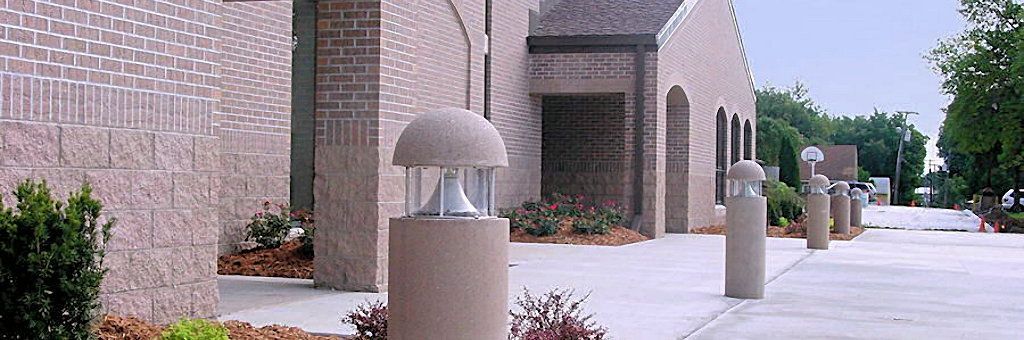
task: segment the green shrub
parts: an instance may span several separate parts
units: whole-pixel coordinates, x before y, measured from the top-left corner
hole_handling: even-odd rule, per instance
[[[272,205],[269,201],[265,201],[262,206],[262,210],[255,213],[247,227],[246,236],[246,241],[251,241],[256,243],[260,249],[278,248],[283,244],[292,226],[290,213],[286,206],[280,205],[277,206],[278,210],[276,213],[272,210]]]
[[[782,226],[782,218],[787,222],[791,222],[797,220],[803,213],[804,201],[800,196],[795,189],[790,187],[784,183],[776,181],[767,181],[765,195],[767,196],[768,206],[768,216],[769,224],[774,225]]]
[[[522,203],[520,207],[501,211],[499,216],[510,219],[512,229],[520,229],[534,236],[548,236],[557,233],[563,221],[570,221],[575,232],[589,234],[607,234],[613,227],[621,224],[624,220],[624,211],[615,201],[607,201],[599,205],[589,204],[583,195],[567,195],[555,193],[539,201],[529,201]]]
[[[168,326],[161,335],[161,340],[229,340],[229,335],[228,330],[223,326],[216,322],[200,319],[183,319]]]
[[[790,226],[791,223],[789,219],[785,217],[779,217],[778,220],[778,226],[781,227],[785,228]]]
[[[342,322],[353,326],[356,330],[355,339],[362,340],[387,340],[388,316],[388,306],[379,301],[359,305],[356,310],[351,311],[342,318]]]
[[[14,194],[17,202],[16,210],[0,205],[0,335],[14,335],[14,339],[92,339],[91,328],[100,307],[97,298],[105,272],[102,262],[113,221],[100,223],[102,204],[91,197],[91,187],[85,184],[79,192],[72,193],[66,203],[55,201],[45,182],[26,181],[19,185]]]

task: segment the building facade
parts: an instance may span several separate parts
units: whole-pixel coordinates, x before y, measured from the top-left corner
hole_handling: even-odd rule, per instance
[[[313,207],[317,221],[315,281],[318,286],[361,291],[387,290],[388,219],[403,214],[404,173],[389,163],[401,129],[420,113],[449,106],[468,109],[488,117],[504,137],[511,166],[498,173],[498,201],[507,207],[557,191],[619,201],[628,209],[632,226],[652,237],[711,224],[728,163],[754,158],[755,113],[753,88],[731,0],[346,0],[230,2],[194,0],[156,1],[45,1],[9,0],[0,3],[0,188],[7,194],[19,180],[45,178],[61,194],[90,181],[110,216],[119,218],[106,262],[110,270],[104,285],[103,303],[107,310],[165,322],[183,315],[211,316],[216,309],[216,255],[236,250],[247,218],[266,200]]]

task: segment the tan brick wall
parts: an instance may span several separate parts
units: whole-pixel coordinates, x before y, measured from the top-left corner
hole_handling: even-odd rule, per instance
[[[498,170],[496,199],[499,207],[508,207],[517,205],[523,201],[539,198],[541,190],[541,110],[540,97],[530,96],[529,53],[525,40],[529,33],[530,11],[539,9],[538,0],[501,0],[492,2],[492,33],[490,38],[492,71],[491,108],[491,120],[503,137],[509,157],[509,168]]]
[[[219,1],[192,1],[187,4],[141,0],[129,5],[110,2],[68,1],[3,1],[0,5],[0,189],[7,204],[12,203],[9,193],[16,183],[26,178],[46,179],[61,196],[87,182],[93,183],[96,196],[105,203],[105,215],[118,218],[105,263],[110,270],[102,288],[102,302],[108,311],[164,322],[184,316],[207,317],[214,316],[218,293],[215,278],[219,222],[217,207],[220,200],[220,127],[223,72],[221,42],[222,6]],[[267,104],[258,100],[242,99],[251,109]]]
[[[218,114],[220,145],[220,161],[222,166],[220,208],[221,231],[219,244],[221,253],[235,251],[244,237],[244,226],[263,200],[287,205],[289,196],[291,112],[291,82],[292,10],[290,1],[245,2],[224,3],[222,13],[223,36],[220,43],[224,53],[221,64],[223,96]]]
[[[657,88],[658,111],[666,112],[665,100],[672,86],[682,86],[690,102],[687,128],[690,137],[687,182],[689,186],[687,201],[689,205],[687,226],[691,228],[710,225],[714,214],[715,161],[715,118],[719,108],[725,108],[729,120],[737,113],[743,122],[750,121],[752,129],[756,132],[755,100],[730,5],[730,0],[703,0],[696,3],[689,16],[672,37],[659,51],[659,68],[663,70],[659,76]],[[726,156],[732,155],[727,145]],[[669,186],[668,191],[677,190]]]

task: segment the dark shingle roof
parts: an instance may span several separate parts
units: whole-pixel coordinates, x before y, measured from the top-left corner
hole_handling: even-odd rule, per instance
[[[580,36],[657,34],[682,4],[684,0],[562,0],[541,17],[539,25],[533,35],[538,36]]]

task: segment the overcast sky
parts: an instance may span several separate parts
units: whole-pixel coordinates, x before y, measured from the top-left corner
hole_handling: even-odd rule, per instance
[[[957,12],[958,0],[734,0],[749,60],[758,86],[767,84],[788,87],[798,80],[807,86],[813,99],[831,114],[856,115],[870,114],[876,107],[888,111],[898,110],[920,112],[920,116],[911,116],[911,122],[930,137],[928,158],[937,158],[934,145],[944,115],[941,111],[950,100],[940,92],[941,78],[932,71],[931,66],[923,57],[942,39],[956,34],[964,28],[964,22]]]

